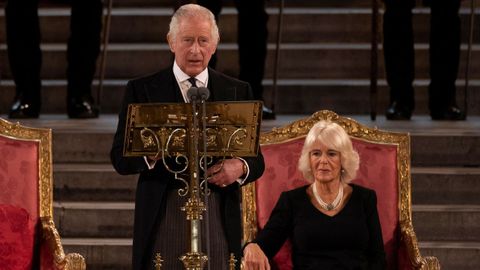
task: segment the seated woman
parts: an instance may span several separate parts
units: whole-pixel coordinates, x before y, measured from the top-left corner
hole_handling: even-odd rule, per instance
[[[264,229],[260,231],[255,240],[244,247],[244,269],[270,269],[269,261],[279,250],[288,237],[292,243],[292,256],[294,270],[343,269],[385,269],[386,262],[381,229],[376,205],[377,201],[375,191],[350,183],[355,176],[359,165],[359,155],[353,148],[351,140],[345,130],[336,123],[325,121],[320,121],[312,127],[306,138],[298,164],[299,169],[312,184],[282,193]]]

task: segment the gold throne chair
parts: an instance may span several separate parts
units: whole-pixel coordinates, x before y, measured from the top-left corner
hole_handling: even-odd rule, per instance
[[[410,149],[410,138],[408,133],[395,133],[367,127],[349,118],[339,116],[333,112],[324,110],[316,112],[311,116],[261,134],[260,143],[265,162],[265,171],[262,177],[255,182],[242,187],[243,241],[248,242],[255,238],[257,230],[263,228],[267,221],[273,208],[282,192],[307,184],[297,167],[298,161],[306,134],[315,123],[321,120],[329,120],[338,124],[344,128],[351,137],[354,147],[360,155],[360,167],[356,178],[353,182],[375,190],[377,195],[377,203],[387,261],[388,269],[441,269],[438,259],[434,257],[422,257],[419,248],[412,222],[411,194]],[[292,269],[290,244],[288,240],[274,258],[272,264],[272,269],[279,269],[283,270]]]
[[[0,118],[0,260],[2,269],[21,270],[25,269],[60,270],[86,270],[85,259],[79,254],[75,253],[65,254],[61,242],[60,238],[53,221],[53,209],[52,204],[53,200],[52,153],[52,129],[32,128],[23,126],[18,123],[15,124]]]

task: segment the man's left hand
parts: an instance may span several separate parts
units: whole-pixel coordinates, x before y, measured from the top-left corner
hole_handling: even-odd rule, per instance
[[[244,174],[243,169],[243,162],[239,159],[231,158],[233,159],[227,159],[223,161],[223,166],[221,162],[219,162],[212,166],[207,170],[208,182],[216,185],[221,187],[225,187],[235,182]]]

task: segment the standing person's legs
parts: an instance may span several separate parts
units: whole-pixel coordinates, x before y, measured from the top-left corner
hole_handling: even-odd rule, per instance
[[[238,13],[238,30],[239,64],[240,68],[239,79],[249,82],[253,91],[254,98],[258,100],[263,100],[263,89],[262,81],[264,77],[265,64],[267,53],[268,30],[267,26],[268,20],[268,14],[266,13],[264,0],[234,0]],[[264,107],[263,116],[264,119],[271,119],[275,118],[274,112]]]
[[[96,62],[100,49],[100,38],[102,22],[102,4],[101,0],[91,0],[87,1],[79,0],[73,0],[72,3],[70,29],[70,36],[68,41],[67,62],[68,60],[67,77],[68,83],[67,104],[69,116],[73,118],[89,118],[98,116],[98,109],[94,107],[91,92],[91,87],[96,68]]]
[[[16,96],[9,115],[10,118],[36,118],[39,114],[41,102],[41,96],[40,92],[41,88],[40,72],[42,57],[40,47],[40,34],[38,12],[38,0],[27,0],[23,1],[13,0],[8,0],[5,8],[6,30],[6,38],[8,49],[8,53],[10,68],[16,87]]]
[[[460,0],[435,0],[430,2],[431,10],[430,52],[430,75],[431,81],[429,87],[429,108],[432,119],[436,119],[459,120],[464,118],[463,114],[456,106],[456,90],[455,83],[457,78],[460,53],[460,20],[459,16]]]
[[[383,31],[384,37],[384,53],[387,82],[390,90],[390,106],[387,110],[386,115],[387,119],[394,120],[403,120],[410,119],[414,106],[414,93],[412,84],[414,79],[414,48],[412,18],[412,9],[415,4],[415,0],[385,0],[385,7]]]

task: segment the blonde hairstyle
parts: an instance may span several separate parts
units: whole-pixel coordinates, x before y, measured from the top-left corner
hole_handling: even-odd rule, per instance
[[[169,31],[166,37],[170,37],[174,41],[176,39],[179,29],[180,24],[182,20],[190,18],[201,18],[205,19],[209,21],[211,26],[211,36],[214,40],[217,45],[220,38],[218,26],[217,26],[215,18],[211,11],[206,8],[196,4],[187,4],[182,6],[176,10],[171,19],[169,26]]]
[[[354,149],[350,138],[343,128],[337,124],[329,121],[318,121],[310,130],[306,137],[298,164],[298,168],[306,179],[312,182],[315,180],[310,165],[310,153],[315,143],[319,142],[323,144],[328,148],[339,152],[341,159],[341,182],[348,183],[355,178],[359,165],[359,155]]]

